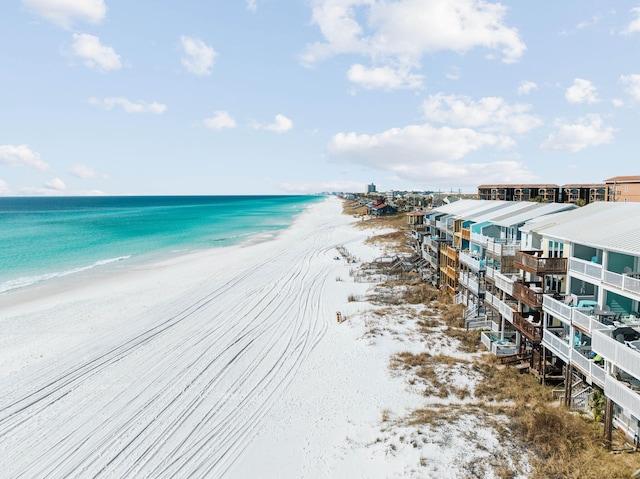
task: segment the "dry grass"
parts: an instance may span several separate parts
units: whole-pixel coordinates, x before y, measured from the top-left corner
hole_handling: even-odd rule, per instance
[[[460,349],[465,352],[473,353],[478,351],[481,345],[480,338],[480,330],[470,330],[448,327],[445,331],[446,334],[458,340],[460,344]]]

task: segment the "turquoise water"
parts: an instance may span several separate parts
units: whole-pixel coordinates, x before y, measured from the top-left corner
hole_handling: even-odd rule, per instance
[[[58,197],[0,198],[0,293],[39,282],[120,261],[143,260],[148,257],[168,256],[183,252],[235,244],[266,234],[271,234],[290,226],[295,216],[320,197],[284,196],[207,196],[203,197]]]

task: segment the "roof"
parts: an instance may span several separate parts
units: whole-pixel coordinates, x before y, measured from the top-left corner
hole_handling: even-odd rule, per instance
[[[605,183],[609,183],[618,182],[616,183],[625,182],[640,182],[640,176],[617,176],[609,179],[604,180]]]
[[[461,199],[461,200],[439,207],[433,209],[434,212],[441,213],[458,217],[465,217],[470,214],[477,213],[483,210],[499,207],[503,204],[505,206],[514,203],[501,200],[489,200],[467,199]]]
[[[606,187],[607,185],[603,183],[597,183],[587,184],[581,183],[577,183],[575,184],[566,184],[561,187],[565,188],[569,188],[567,187],[576,188],[583,188],[602,187]]]
[[[424,216],[426,213],[423,211],[412,211],[407,213],[408,216]]]
[[[531,207],[522,209],[505,215],[503,217],[495,218],[492,222],[497,225],[507,227],[522,224],[534,218],[556,213],[561,211],[565,211],[577,208],[577,205],[566,203],[532,203]]]
[[[595,202],[586,206],[555,215],[549,218],[549,222],[540,221],[534,225],[529,225],[521,230],[541,232],[547,236],[563,241],[577,243],[585,245],[629,254],[640,255],[640,203],[632,202],[623,203],[601,202]]]
[[[479,190],[481,188],[520,188],[524,187],[529,188],[533,188],[548,187],[559,188],[558,184],[489,184],[483,185],[478,186]]]

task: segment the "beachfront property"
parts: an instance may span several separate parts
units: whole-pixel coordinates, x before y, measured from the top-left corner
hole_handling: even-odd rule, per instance
[[[619,202],[640,202],[640,176],[617,176],[604,181],[607,188],[607,195],[608,201]]]
[[[606,183],[597,183],[593,184],[569,184],[561,186],[553,184],[487,184],[478,186],[477,199],[492,200],[519,201],[559,202],[560,203],[572,203],[583,205],[598,201],[608,201],[608,191],[610,189]]]
[[[614,426],[637,442],[640,435],[640,244],[640,205],[636,203],[595,202],[580,208],[570,204],[519,203],[484,200],[463,200],[424,213],[425,230],[421,243],[421,252],[430,271],[424,277],[454,295],[456,302],[465,305],[468,326],[482,328],[481,339],[486,348],[504,360],[528,369],[543,382],[565,383],[556,392],[557,397],[573,408],[586,410],[594,394],[604,394],[607,403],[606,430]]]

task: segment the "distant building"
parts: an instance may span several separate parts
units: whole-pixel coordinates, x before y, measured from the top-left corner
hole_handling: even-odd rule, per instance
[[[372,183],[368,185],[367,186],[367,194],[376,193],[376,185]]]
[[[587,204],[599,201],[607,201],[607,185],[603,183],[599,184],[569,184],[561,186],[553,184],[494,184],[480,185],[478,188],[478,199],[485,200],[524,201],[532,201],[562,203],[579,203]],[[640,177],[635,177],[638,178],[639,193],[640,195]]]
[[[603,181],[607,187],[607,193],[608,201],[621,202],[640,202],[640,176],[618,176]]]

